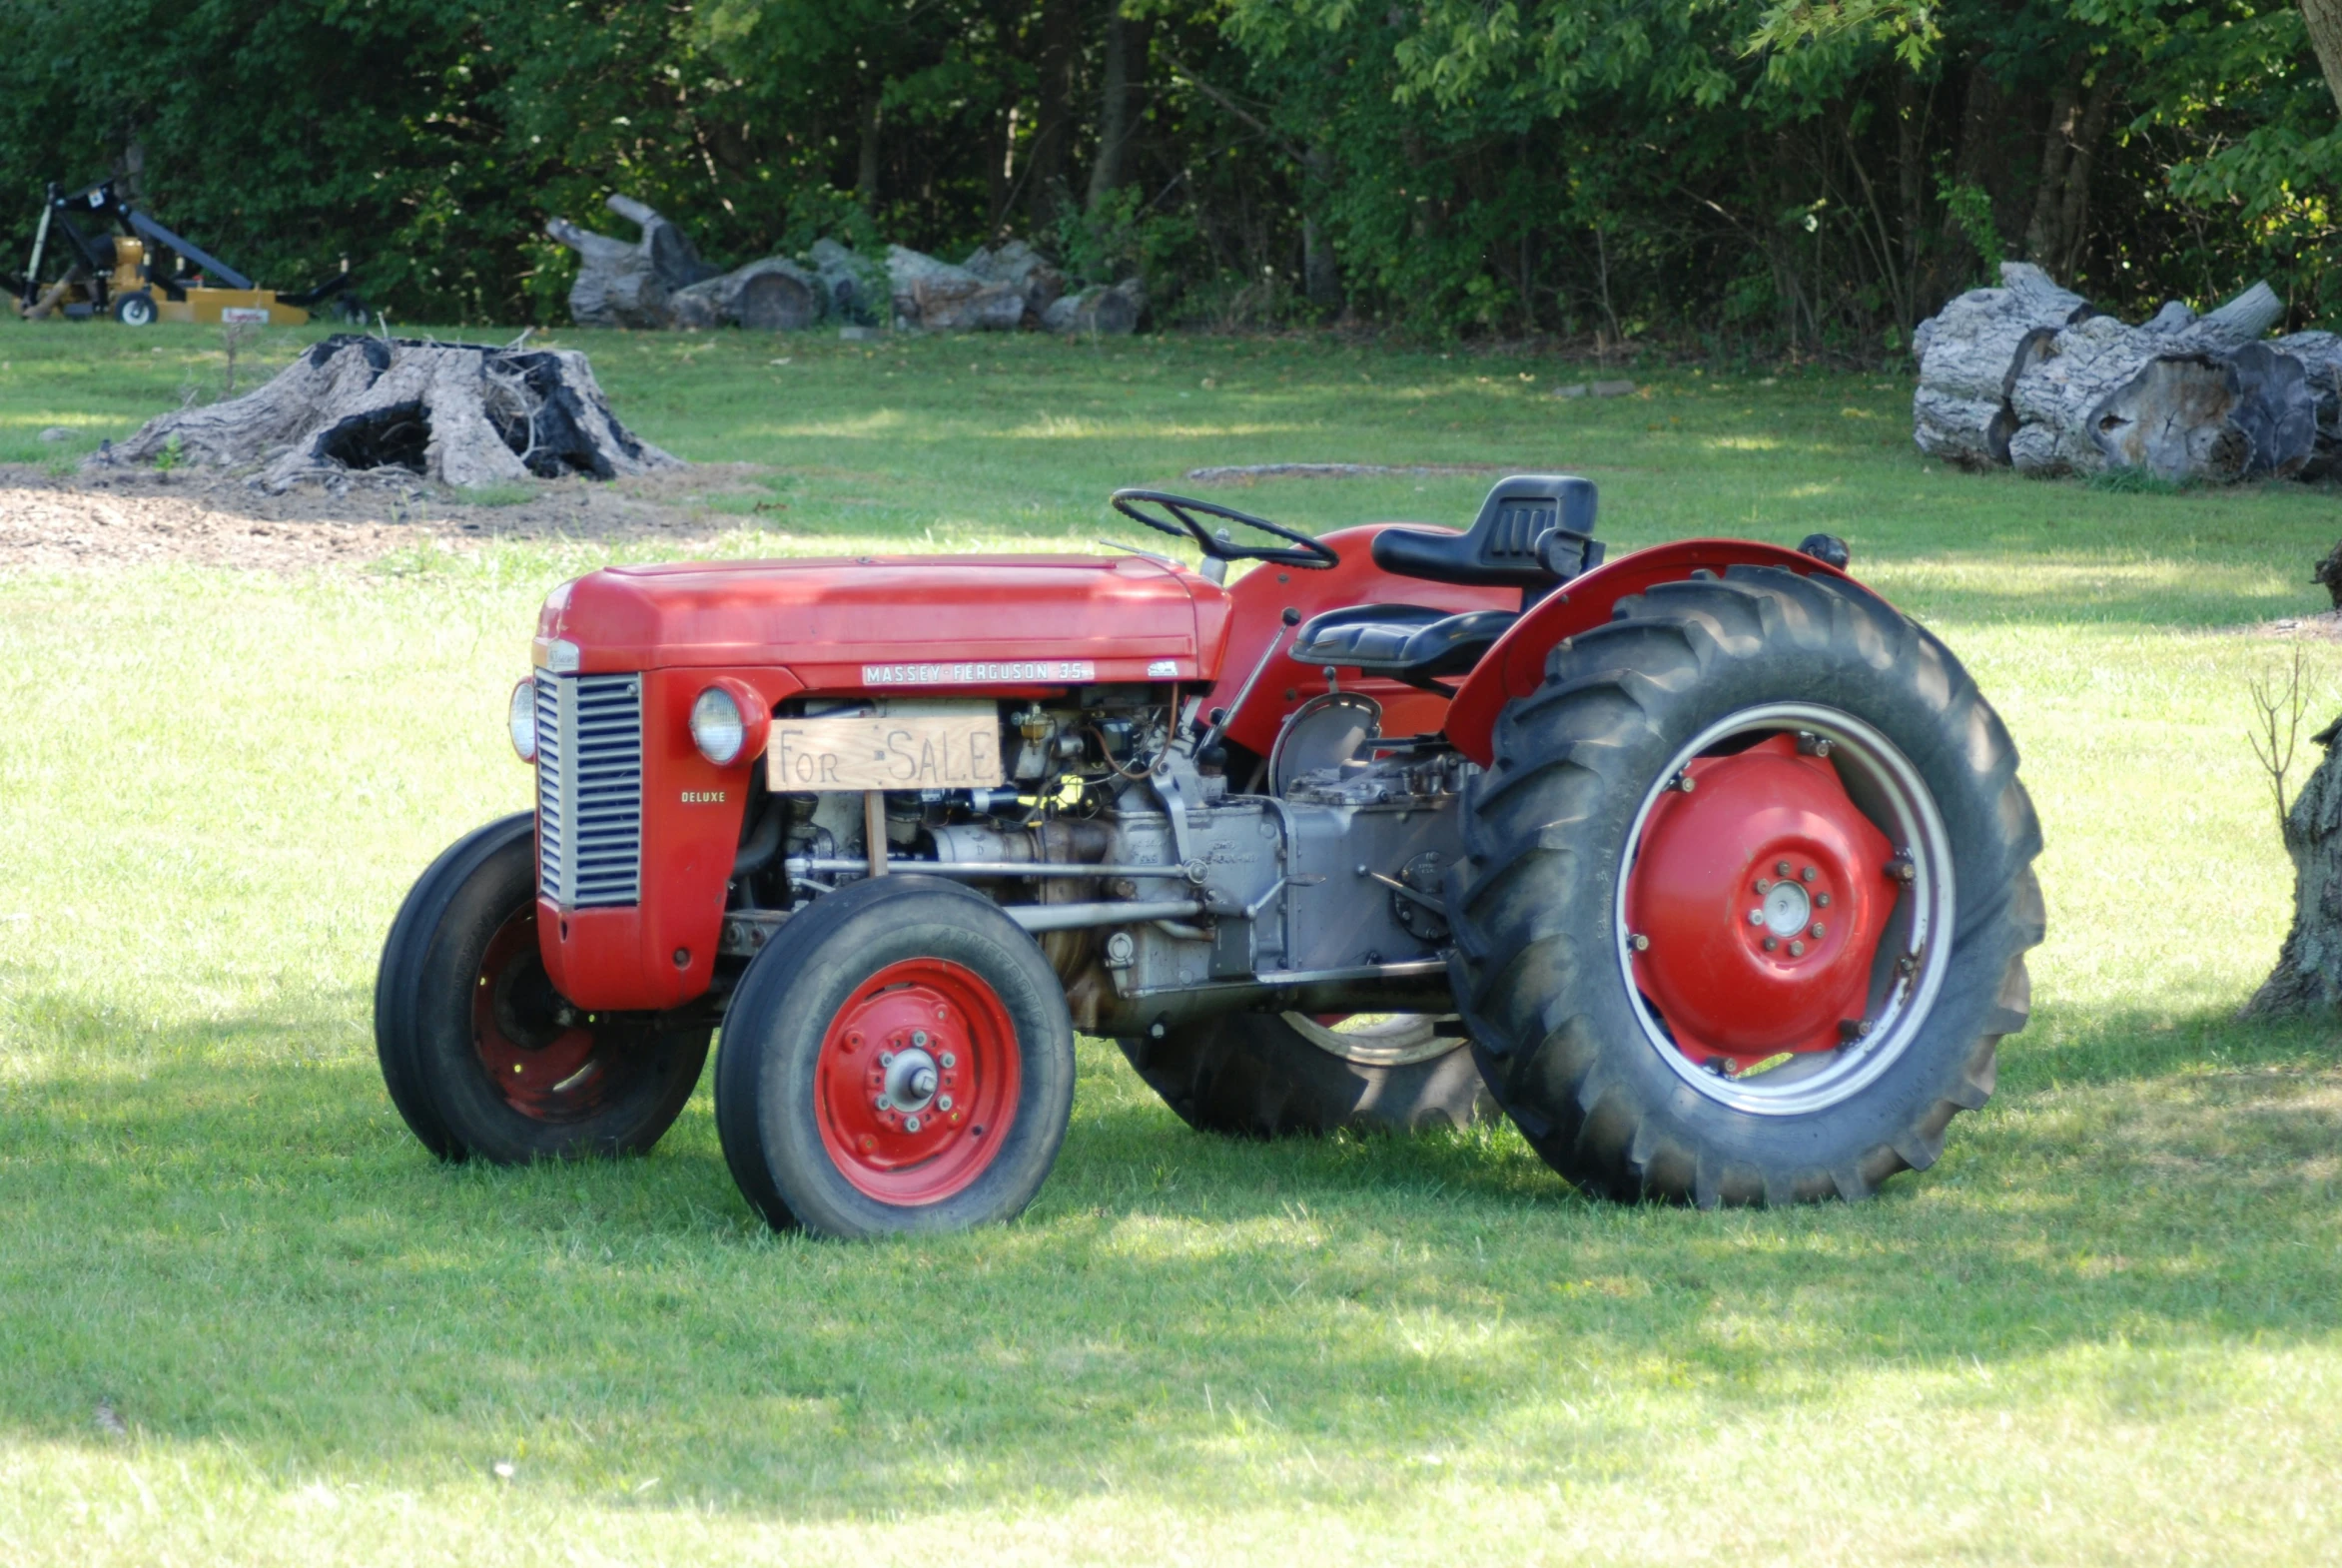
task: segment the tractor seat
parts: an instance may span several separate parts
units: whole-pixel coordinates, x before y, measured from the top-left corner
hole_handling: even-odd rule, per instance
[[[1353,668],[1435,690],[1445,690],[1432,677],[1467,672],[1517,618],[1517,612],[1491,609],[1459,613],[1437,608],[1400,604],[1372,604],[1329,611],[1311,618],[1300,627],[1289,656],[1305,664]]]

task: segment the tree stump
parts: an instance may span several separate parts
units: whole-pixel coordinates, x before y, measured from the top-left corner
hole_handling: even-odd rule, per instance
[[[152,462],[168,452],[178,462],[260,469],[251,482],[276,494],[307,480],[343,485],[356,476],[428,479],[459,487],[578,474],[604,479],[678,465],[678,459],[633,435],[613,414],[584,355],[572,351],[507,349],[343,335],[324,340],[263,387],[237,399],[163,414],[89,462]]]
[[[639,225],[641,238],[631,243],[584,230],[562,218],[547,223],[546,234],[581,254],[582,265],[568,297],[573,318],[579,325],[655,329],[669,326],[668,297],[716,275],[720,270],[702,261],[685,233],[646,205],[621,195],[612,195],[604,203],[610,211]]]
[[[2246,1019],[2333,1014],[2342,1003],[2342,753],[2335,746],[2342,733],[2342,717],[2311,738],[2326,752],[2284,818],[2283,841],[2295,868],[2295,916],[2274,969],[2238,1015]]]

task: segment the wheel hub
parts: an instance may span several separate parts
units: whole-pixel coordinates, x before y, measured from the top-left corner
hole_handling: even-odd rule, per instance
[[[940,959],[917,959],[888,966],[863,985],[833,1019],[824,1041],[816,1091],[816,1114],[825,1149],[849,1182],[870,1195],[897,1202],[933,1202],[965,1188],[989,1164],[1015,1108],[1020,1076],[1013,1023],[996,993],[969,969]]]
[[[1855,803],[1829,760],[1801,752],[1793,735],[1776,735],[1730,756],[1694,758],[1683,771],[1695,788],[1663,792],[1648,815],[1624,900],[1636,981],[1685,1056],[1712,1069],[1736,1075],[1789,1054],[1835,1051],[1860,1033],[1878,943],[1896,894],[1888,872],[1895,848]]]
[[[601,1104],[627,1066],[616,1041],[555,991],[542,964],[533,903],[496,930],[484,951],[473,989],[472,1026],[474,1054],[491,1087],[512,1109],[540,1121],[571,1121],[588,1114]]]

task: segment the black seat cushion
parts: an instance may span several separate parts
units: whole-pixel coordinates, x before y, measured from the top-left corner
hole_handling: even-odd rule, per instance
[[[1458,613],[1437,608],[1399,604],[1375,604],[1328,611],[1310,619],[1299,630],[1290,656],[1304,663],[1357,668],[1415,683],[1433,676],[1466,672],[1517,617],[1517,612],[1491,609]]]

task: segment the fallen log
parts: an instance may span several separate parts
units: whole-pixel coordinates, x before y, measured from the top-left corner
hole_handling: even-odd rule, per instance
[[[1138,279],[1111,286],[1093,286],[1057,300],[1043,315],[1043,326],[1052,334],[1088,336],[1128,336],[1136,331],[1145,308],[1145,293]]]
[[[2282,313],[2282,302],[2262,283],[2218,310],[2187,322],[2168,306],[2145,327],[2129,327],[2110,317],[2092,317],[2057,334],[2037,350],[2013,381],[2009,399],[2019,425],[2008,441],[2009,462],[2019,471],[2038,476],[2095,473],[2111,467],[2139,469],[2166,480],[2228,482],[2250,476],[2294,477],[2308,463],[2315,436],[2315,403],[2299,361],[2256,342]]]
[[[309,480],[340,488],[355,477],[423,478],[459,487],[579,474],[605,479],[679,465],[678,459],[634,435],[614,415],[583,354],[340,335],[318,343],[274,379],[241,398],[164,414],[88,460],[89,464],[173,462],[258,469],[250,482],[276,494]]]
[[[1024,241],[1010,240],[995,248],[981,248],[964,263],[965,270],[987,283],[1005,285],[1017,290],[1023,301],[1022,326],[1032,329],[1043,327],[1045,314],[1065,292],[1067,279],[1056,267]]]
[[[677,291],[668,298],[667,323],[677,328],[698,329],[732,326],[761,331],[792,331],[816,325],[824,314],[822,281],[784,258],[767,258]]]
[[[611,195],[604,204],[612,212],[639,225],[640,237],[631,243],[585,230],[558,216],[547,223],[546,233],[579,253],[583,264],[568,296],[572,317],[579,325],[655,329],[669,326],[669,297],[721,272],[700,259],[687,234],[646,205],[622,195]]]
[[[971,271],[895,244],[887,248],[887,264],[894,315],[903,327],[923,331],[1010,331],[1019,327],[1025,314],[1025,294],[1014,284],[990,282]]]
[[[2003,263],[2001,288],[1970,291],[1954,300],[1914,334],[1921,363],[1920,385],[1914,398],[1915,440],[1924,453],[1967,468],[2008,465],[2008,441],[2019,423],[2009,403],[2013,383],[2060,330],[2091,315],[2084,299],[2057,286],[2042,269],[2027,263]]]
[[[2005,264],[2002,287],[1963,294],[1914,334],[1922,369],[1914,400],[1914,440],[1923,453],[1966,467],[2009,466],[2034,476],[2085,475],[2120,467],[2179,482],[2310,475],[2342,464],[2342,344],[2321,333],[2262,343],[2284,306],[2264,283],[2200,318],[2176,301],[2136,327],[2102,315],[2027,264]]]

